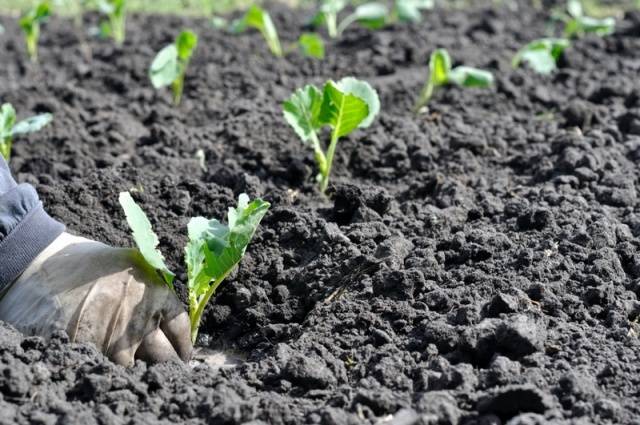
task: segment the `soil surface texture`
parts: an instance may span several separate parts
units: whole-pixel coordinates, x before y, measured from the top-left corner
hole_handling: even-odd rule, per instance
[[[393,26],[374,32],[352,26],[340,41],[330,42],[324,62],[291,53],[283,60],[271,56],[258,32],[234,36],[214,29],[206,19],[130,16],[126,45],[116,48],[110,41],[90,39],[91,60],[78,41],[70,21],[54,18],[42,30],[39,67],[29,63],[15,19],[0,18],[7,31],[0,38],[0,99],[13,103],[21,116],[52,111],[55,121],[42,132],[16,141],[11,166],[18,180],[35,184],[49,212],[74,233],[116,245],[132,246],[117,194],[129,189],[149,215],[173,270],[179,271],[176,287],[185,299],[182,254],[189,217],[223,217],[242,191],[273,203],[238,271],[223,286],[206,312],[199,344],[244,358],[242,365],[218,370],[207,365],[137,364],[129,370],[110,363],[93,346],[70,344],[62,331],[49,341],[21,335],[8,326],[0,326],[0,424],[379,424],[640,424],[640,242],[639,180],[640,176],[640,13],[628,13],[613,36],[582,38],[564,53],[556,73],[546,77],[509,65],[514,52],[527,41],[547,35],[549,10],[475,6],[466,10],[433,10],[421,24]],[[349,75],[369,81],[380,94],[383,111],[372,126],[340,141],[327,199],[316,192],[313,156],[282,118],[281,103],[296,87]],[[435,47],[447,47],[455,63],[490,69],[496,78],[493,90],[446,88],[436,93],[426,112],[416,117],[409,111],[427,73],[426,61]],[[173,108],[169,92],[152,89],[146,73],[153,56],[185,26],[200,34],[200,44],[189,69],[182,106]],[[270,9],[285,44],[296,40],[309,13]]]

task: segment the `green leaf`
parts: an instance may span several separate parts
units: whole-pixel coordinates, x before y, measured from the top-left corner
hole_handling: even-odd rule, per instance
[[[614,33],[616,24],[615,19],[611,17],[599,19],[594,18],[585,16],[578,19],[580,30],[580,32],[585,33],[592,33],[600,36],[604,36],[609,35]]]
[[[321,12],[337,14],[345,8],[347,4],[347,0],[324,0],[320,8]]]
[[[175,44],[170,44],[159,51],[152,63],[149,70],[149,77],[154,87],[159,88],[170,85],[179,75],[180,71],[178,63],[178,50]]]
[[[355,9],[354,14],[358,23],[363,26],[370,29],[377,29],[381,28],[386,24],[386,20],[389,14],[389,11],[386,5],[382,3],[366,3],[359,6]]]
[[[543,74],[548,74],[556,69],[556,64],[562,53],[569,45],[569,40],[560,38],[544,38],[532,41],[519,50],[512,60],[512,65],[517,68],[521,63],[525,63],[532,68],[535,72]]]
[[[583,9],[582,4],[580,0],[568,0],[567,3],[567,13],[574,18],[578,18],[583,16]]]
[[[244,17],[240,21],[236,21],[233,25],[234,32],[240,32],[249,27],[259,30],[265,39],[270,50],[275,56],[282,56],[283,53],[277,31],[269,14],[259,6],[253,5],[246,13]]]
[[[283,112],[285,119],[298,135],[304,143],[312,141],[316,138],[316,133],[320,126],[318,119],[322,104],[323,96],[319,89],[312,85],[308,85],[303,88],[296,90],[287,101],[283,102]]]
[[[421,14],[421,10],[430,9],[434,7],[434,0],[397,0],[395,4],[395,9],[399,20],[405,22],[419,22],[422,18]]]
[[[189,30],[185,30],[180,33],[176,39],[175,43],[177,50],[177,57],[183,61],[188,61],[191,57],[194,51],[197,46],[198,40],[198,36],[193,32]]]
[[[333,138],[338,138],[346,135],[350,133],[360,125],[369,116],[369,108],[364,100],[352,94],[344,93],[336,83],[330,81],[325,84],[323,92],[323,103],[320,111],[319,120],[322,123],[333,127]]]
[[[446,50],[442,49],[436,49],[431,55],[429,63],[430,75],[430,80],[434,86],[441,86],[448,83],[449,74],[452,68],[450,56]]]
[[[488,71],[466,66],[459,66],[450,71],[448,81],[462,87],[473,88],[471,87],[484,88],[490,87],[493,83],[494,79],[492,73]]]
[[[303,33],[300,37],[298,41],[299,46],[301,51],[303,55],[319,59],[323,59],[325,55],[325,48],[323,39],[319,35],[315,33]]]
[[[119,201],[124,211],[128,225],[132,231],[133,238],[141,254],[148,264],[160,272],[164,278],[168,286],[173,288],[173,282],[175,275],[170,271],[165,263],[165,260],[162,254],[157,248],[159,241],[158,237],[153,231],[150,223],[144,212],[133,199],[129,192],[122,192],[119,196]]]
[[[368,113],[365,119],[360,123],[359,128],[365,128],[370,126],[379,112],[380,110],[380,101],[377,93],[367,82],[359,80],[353,77],[345,77],[338,82],[337,85],[342,92],[356,96],[365,102],[368,108]]]
[[[28,118],[17,123],[13,128],[10,135],[15,136],[27,134],[39,131],[40,130],[51,122],[53,118],[52,114],[48,113],[44,113]]]

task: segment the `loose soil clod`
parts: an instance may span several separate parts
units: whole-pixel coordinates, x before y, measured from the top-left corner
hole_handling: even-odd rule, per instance
[[[213,349],[226,345],[248,357],[242,365],[216,370],[175,364],[114,366],[92,347],[69,343],[62,333],[48,342],[0,326],[0,423],[72,423],[95,424],[150,423],[355,424],[359,423],[450,424],[634,423],[640,415],[640,343],[638,339],[640,272],[638,189],[640,150],[640,81],[638,77],[640,14],[629,13],[611,37],[581,39],[565,52],[555,73],[547,77],[509,66],[512,56],[524,43],[545,35],[546,16],[523,5],[517,10],[476,7],[463,11],[426,12],[424,24],[392,26],[376,33],[354,27],[328,47],[325,62],[290,54],[285,60],[271,56],[257,32],[235,37],[212,30],[208,21],[173,17],[131,17],[125,46],[116,48],[108,41],[90,41],[94,61],[88,64],[68,22],[53,18],[41,35],[39,67],[28,63],[15,21],[0,17],[6,32],[1,36],[0,95],[22,112],[56,114],[51,126],[14,146],[12,166],[20,180],[35,184],[51,214],[68,224],[71,231],[116,245],[131,244],[116,194],[137,189],[174,270],[181,260],[188,216],[220,217],[242,191],[273,204],[239,269],[208,308],[201,331]],[[282,119],[280,104],[297,87],[347,75],[370,82],[381,96],[382,110],[376,124],[341,143],[328,201],[317,194],[313,158]],[[446,90],[430,101],[428,115],[411,115],[413,96],[424,80],[429,53],[440,46],[469,65],[493,71],[496,90]],[[193,58],[181,108],[173,108],[169,94],[156,92],[148,83],[147,70],[154,53],[173,39],[176,28],[191,27],[201,36],[198,52]],[[276,8],[270,11],[284,41],[296,40],[304,15]],[[179,293],[187,277],[176,276]]]

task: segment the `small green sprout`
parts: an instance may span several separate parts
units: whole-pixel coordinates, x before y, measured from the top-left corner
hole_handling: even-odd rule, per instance
[[[615,19],[610,17],[599,19],[587,16],[585,16],[580,0],[569,0],[567,4],[567,14],[562,14],[559,18],[565,22],[564,35],[567,38],[581,37],[588,33],[592,33],[601,36],[611,35],[615,30]]]
[[[200,217],[192,218],[188,224],[188,241],[184,251],[188,282],[189,315],[191,327],[191,339],[195,343],[204,310],[209,301],[225,278],[229,276],[241,260],[262,219],[270,207],[269,203],[259,199],[250,202],[247,194],[240,194],[237,208],[229,208],[227,225],[217,220]],[[173,289],[174,274],[167,267],[162,253],[158,249],[158,237],[153,231],[150,223],[143,211],[135,202],[128,192],[123,192],[118,199],[124,211],[135,242],[141,254],[148,264],[160,272],[168,286]]]
[[[398,20],[402,22],[420,22],[422,18],[421,10],[433,9],[434,5],[434,0],[395,0],[393,13]]]
[[[448,52],[444,49],[437,49],[431,54],[429,65],[429,77],[421,91],[414,107],[414,112],[419,112],[421,108],[425,106],[432,96],[436,88],[451,84],[462,87],[473,88],[471,87],[484,88],[490,87],[493,83],[493,75],[488,71],[466,66],[460,66],[452,68],[451,60]]]
[[[568,39],[558,38],[543,38],[530,42],[519,50],[512,60],[512,64],[515,69],[523,63],[527,63],[535,72],[542,74],[548,74],[554,71],[557,66],[557,62],[565,49],[569,47],[570,43]]]
[[[231,31],[235,33],[240,33],[245,31],[249,28],[253,28],[260,31],[273,55],[279,57],[283,57],[283,52],[276,28],[268,12],[258,6],[253,5],[245,14],[242,18],[235,20],[231,25]]]
[[[318,13],[311,19],[311,24],[317,26],[324,24],[326,25],[328,34],[331,38],[336,38],[340,36],[348,26],[355,22],[369,29],[378,29],[384,26],[387,22],[389,11],[386,5],[382,3],[374,2],[361,4],[355,8],[354,12],[346,17],[338,24],[338,14],[347,6],[347,2],[343,0],[324,0]]]
[[[14,137],[39,131],[44,127],[51,122],[53,117],[50,113],[40,114],[16,123],[16,114],[15,110],[11,104],[5,103],[0,108],[0,154],[9,162]]]
[[[49,1],[45,0],[38,3],[20,18],[19,24],[23,31],[25,36],[26,45],[28,54],[33,62],[38,62],[38,42],[40,34],[40,25],[50,16],[51,10]]]
[[[285,119],[291,126],[304,143],[313,148],[315,158],[319,171],[317,178],[319,183],[320,191],[324,193],[327,189],[338,139],[347,135],[357,128],[365,128],[371,125],[380,109],[380,102],[376,91],[367,83],[347,76],[338,82],[328,81],[324,86],[322,91],[313,85],[308,85],[295,91],[289,99],[283,103],[283,111]],[[325,152],[320,143],[318,134],[324,126],[328,126],[332,129],[331,138],[328,148]]]
[[[190,60],[197,45],[198,39],[197,35],[191,31],[185,30],[179,34],[174,43],[168,45],[159,51],[152,63],[149,70],[149,77],[153,85],[156,89],[170,85],[172,86],[174,104],[179,106],[182,96],[185,76]]]
[[[127,0],[97,0],[98,9],[109,18],[101,24],[101,32],[103,36],[112,37],[116,44],[121,45],[124,43],[126,34],[126,4]]]
[[[319,59],[323,59],[325,55],[325,48],[323,39],[319,35],[315,33],[303,33],[299,38],[298,43],[301,53],[305,56],[311,57]]]

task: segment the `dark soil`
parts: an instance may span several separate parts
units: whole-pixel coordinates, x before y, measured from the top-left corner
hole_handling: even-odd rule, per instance
[[[548,33],[547,14],[529,9],[492,9],[476,6],[468,11],[431,11],[422,25],[390,27],[376,33],[354,28],[330,47],[325,62],[290,54],[284,61],[271,57],[258,33],[233,36],[212,30],[207,21],[165,17],[132,17],[125,47],[117,48],[107,41],[91,40],[93,59],[87,62],[68,21],[55,19],[43,29],[40,67],[29,64],[14,21],[0,18],[7,31],[0,39],[0,100],[12,102],[20,113],[54,112],[54,123],[41,133],[16,142],[11,166],[20,180],[35,184],[51,214],[67,224],[71,232],[113,244],[132,245],[117,199],[118,192],[135,188],[137,199],[149,214],[173,269],[180,270],[187,220],[192,216],[222,217],[241,192],[263,197],[273,204],[237,274],[226,283],[206,313],[201,344],[242,354],[248,360],[239,367],[217,371],[203,365],[192,369],[176,364],[115,366],[90,346],[69,344],[63,332],[49,342],[0,328],[0,424],[248,423],[291,424],[445,424],[640,423],[640,324],[640,215],[637,184],[640,177],[640,14],[628,14],[613,37],[580,39],[562,58],[560,70],[548,78],[509,67],[512,54],[524,43]],[[374,125],[341,141],[329,200],[316,194],[313,157],[282,119],[280,104],[297,86],[348,75],[367,80],[380,92],[383,108]],[[456,62],[491,69],[497,78],[493,91],[448,89],[437,92],[427,113],[415,118],[408,112],[426,73],[427,57],[436,46],[447,47]],[[153,91],[145,74],[153,55],[185,25],[197,30],[202,40],[189,73],[183,106],[172,108],[169,93]],[[275,20],[284,40],[295,41],[305,15],[275,8]],[[204,150],[207,171],[201,169],[195,152]],[[183,297],[184,272],[177,283]]]

